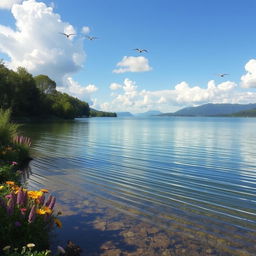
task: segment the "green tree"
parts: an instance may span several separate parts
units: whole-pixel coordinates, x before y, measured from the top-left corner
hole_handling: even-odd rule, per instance
[[[54,93],[56,90],[56,82],[50,79],[47,75],[41,75],[43,74],[36,76],[35,75],[34,79],[36,83],[37,88],[42,92],[46,94]]]

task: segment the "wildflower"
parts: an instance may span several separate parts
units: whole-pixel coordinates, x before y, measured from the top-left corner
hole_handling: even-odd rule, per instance
[[[17,203],[18,205],[22,205],[24,202],[24,193],[22,187],[20,187],[17,194]]]
[[[28,222],[31,223],[33,222],[36,216],[35,214],[36,212],[36,207],[34,204],[30,211],[28,219]]]
[[[12,193],[11,196],[8,202],[7,201],[7,206],[6,211],[7,209],[7,213],[10,217],[10,215],[13,215],[14,211],[15,201],[15,197]]]
[[[25,214],[27,210],[26,208],[21,208],[20,210],[22,215],[26,215]]]
[[[49,191],[46,189],[40,189],[40,191],[44,193],[48,193]]]
[[[26,246],[30,249],[36,246],[35,245],[34,243],[33,243],[28,243]]]
[[[18,165],[18,164],[15,160],[14,162],[13,160],[12,165]]]
[[[14,185],[16,184],[12,181],[6,181],[6,184],[9,185]]]
[[[39,204],[43,205],[43,204],[45,200],[45,195],[42,195],[39,200]]]
[[[49,208],[52,210],[54,207],[56,200],[55,196],[54,198],[53,196],[52,199],[49,205]]]
[[[4,186],[0,186],[0,190],[4,189]]]
[[[44,206],[44,207],[37,209],[36,212],[37,214],[41,215],[50,214],[48,215],[52,214],[52,210],[48,207]]]
[[[1,250],[5,251],[9,250],[11,247],[12,246],[8,245],[6,246]]]
[[[18,221],[16,221],[15,224],[16,227],[20,227],[21,225],[22,224]]]
[[[52,196],[53,197],[51,194],[48,198],[48,199],[45,204],[45,206],[49,206],[52,200]]]
[[[54,221],[58,228],[62,228],[62,223],[59,219],[55,218],[54,217]]]
[[[59,246],[57,246],[57,251],[61,254],[65,254],[66,253],[63,247]]]

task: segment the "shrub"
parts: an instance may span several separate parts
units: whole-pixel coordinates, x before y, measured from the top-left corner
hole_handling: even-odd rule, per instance
[[[11,245],[15,248],[20,248],[29,241],[35,244],[40,251],[49,247],[49,234],[55,223],[60,228],[62,224],[53,213],[56,198],[50,195],[46,201],[46,194],[48,191],[44,189],[37,191],[30,191],[18,186],[12,181],[7,181],[5,185],[0,186],[0,235],[1,239],[0,244],[0,249],[7,245]]]
[[[10,120],[11,114],[11,110],[9,109],[6,110],[0,109],[0,144],[5,145],[11,143],[14,137],[17,136],[17,131],[20,125],[12,123]]]

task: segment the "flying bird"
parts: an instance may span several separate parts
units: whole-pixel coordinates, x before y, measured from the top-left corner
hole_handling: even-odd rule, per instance
[[[69,34],[60,32],[60,34],[64,35],[68,38],[73,35],[77,35],[73,33],[71,33]]]
[[[132,50],[135,50],[140,53],[147,52],[149,52],[145,49],[144,49],[143,49],[136,48]]]
[[[217,76],[223,77],[230,74],[222,73],[221,73],[216,75],[219,75]]]
[[[98,39],[98,37],[92,36],[86,36],[87,39],[91,41],[97,39]]]

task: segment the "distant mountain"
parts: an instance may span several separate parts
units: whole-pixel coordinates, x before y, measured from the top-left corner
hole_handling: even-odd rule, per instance
[[[229,115],[229,116],[238,117],[256,117],[256,109],[249,109],[251,110],[246,110],[234,113]]]
[[[142,113],[135,114],[136,117],[143,117],[154,116],[164,114],[161,112],[156,110],[153,110],[149,111]]]
[[[192,107],[184,108],[176,112],[172,113],[161,114],[163,115],[161,116],[219,116],[230,115],[238,112],[245,111],[253,109],[256,109],[256,104],[206,104],[196,107]]]
[[[133,115],[129,112],[117,112],[116,115],[117,113],[117,117],[132,117]]]

